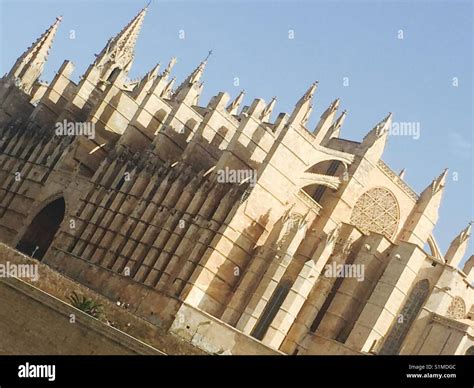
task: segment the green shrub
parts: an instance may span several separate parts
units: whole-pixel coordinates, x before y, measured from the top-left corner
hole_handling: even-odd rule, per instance
[[[97,319],[103,318],[104,314],[102,305],[94,301],[94,300],[78,294],[74,291],[69,298],[73,306]]]

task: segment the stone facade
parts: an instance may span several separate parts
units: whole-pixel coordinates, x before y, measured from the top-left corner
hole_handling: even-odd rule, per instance
[[[17,60],[11,71],[0,80],[0,240],[113,301],[128,302],[136,315],[213,354],[465,354],[474,344],[472,316],[474,257],[459,269],[471,232],[470,225],[455,238],[445,255],[441,253],[433,236],[448,171],[441,172],[419,196],[381,160],[393,115],[387,115],[359,143],[338,137],[347,112],[338,113],[340,100],[330,103],[313,132],[306,127],[317,83],[311,85],[290,114],[280,113],[272,123],[269,118],[276,104],[258,99],[243,107],[243,92],[232,101],[225,91],[214,96],[206,106],[198,105],[207,58],[177,87],[171,75],[175,59],[161,72],[158,65],[137,82],[127,78],[134,59],[134,46],[146,14],[146,7],[114,38],[110,40],[77,84],[70,79],[75,65],[66,60],[50,84],[38,81],[59,24],[60,18]]]

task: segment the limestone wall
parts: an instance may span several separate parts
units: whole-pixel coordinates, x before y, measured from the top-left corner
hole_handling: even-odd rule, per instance
[[[298,349],[299,350],[298,354],[305,355],[303,354],[316,355],[360,355],[364,354],[346,346],[340,342],[317,335],[313,333],[309,333],[305,339],[302,344]]]
[[[176,315],[176,319],[170,329],[171,332],[176,334],[208,353],[226,355],[277,355],[282,353],[267,346],[251,337],[244,334],[233,327],[222,322],[211,315],[204,312],[187,304],[183,304]]]
[[[175,315],[173,311],[168,312],[164,309],[157,310],[156,293],[150,293],[147,300],[146,294],[141,296],[144,298],[138,298],[138,294],[122,283],[115,281],[112,276],[106,282],[102,276],[94,276],[98,281],[102,281],[104,292],[109,298],[95,292],[86,286],[78,283],[63,275],[48,266],[27,257],[5,245],[0,244],[0,264],[4,265],[8,262],[15,264],[34,264],[38,266],[38,279],[34,281],[28,278],[21,279],[26,283],[30,284],[36,288],[40,289],[49,295],[49,297],[69,303],[69,297],[73,291],[92,299],[103,306],[106,317],[109,321],[113,322],[114,326],[123,332],[144,342],[168,354],[204,354],[201,350],[168,333],[166,329],[159,326],[160,322],[164,322],[158,317],[169,315],[168,321]],[[115,299],[106,293],[107,289],[110,293],[112,289],[124,291],[121,295],[115,294]],[[24,309],[26,315],[34,316],[33,309],[29,313],[29,307]],[[142,301],[148,309],[146,313],[140,306]],[[127,298],[127,291],[136,296],[136,298]],[[122,308],[123,304],[131,302],[127,309]],[[122,306],[118,306],[116,302],[121,300]],[[72,259],[62,256],[63,261]],[[0,308],[3,312],[3,299]]]
[[[42,355],[46,354],[61,355],[131,355],[136,354],[159,355],[163,353],[67,304],[16,278],[0,278],[0,333],[0,354],[27,354]],[[75,318],[74,322],[70,321],[72,313]]]

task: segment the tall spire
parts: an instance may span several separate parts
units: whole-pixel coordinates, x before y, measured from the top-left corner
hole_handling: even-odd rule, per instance
[[[388,134],[388,129],[390,128],[392,120],[392,113],[390,113],[380,122],[364,137],[363,142],[364,143],[372,143],[383,136],[387,134]]]
[[[172,93],[171,94],[172,90],[175,80],[169,81],[168,78],[173,68],[177,61],[175,57],[172,57],[169,63],[164,71],[159,75],[155,77],[152,84],[147,92],[149,92],[161,97],[170,98]]]
[[[446,168],[441,174],[430,183],[420,195],[412,211],[412,213],[406,220],[402,236],[402,240],[416,243],[423,247],[437,222],[439,215],[439,210],[444,190],[448,170]]]
[[[270,103],[266,106],[262,112],[261,119],[262,122],[264,122],[268,121],[276,103],[276,97],[273,97]]]
[[[347,111],[345,109],[341,114],[336,120],[328,131],[326,140],[329,140],[330,138],[339,137],[340,131],[341,128],[344,123],[345,119],[347,115]]]
[[[449,247],[445,255],[446,262],[454,267],[457,267],[463,258],[466,251],[471,232],[471,221],[467,227],[463,230],[454,238]]]
[[[446,183],[446,179],[448,171],[447,167],[438,177],[433,180],[429,186],[425,188],[425,189],[420,196],[420,198],[423,197],[430,198],[432,197],[442,189],[443,189]]]
[[[191,87],[198,82],[199,82],[203,74],[207,64],[209,58],[212,54],[212,50],[210,50],[207,55],[205,59],[202,61],[200,63],[194,70],[181,84],[176,90],[176,94],[178,94],[183,90]]]
[[[384,150],[388,134],[388,131],[391,126],[392,120],[392,113],[390,113],[370,131],[367,134],[364,138],[360,146],[365,157],[370,159],[374,162],[378,162],[382,155]]]
[[[168,79],[167,78],[170,74],[177,61],[176,57],[172,57],[167,67],[162,74],[162,76],[164,79]]]
[[[289,123],[293,123],[300,124],[304,121],[307,121],[312,108],[312,101],[313,97],[318,85],[316,80],[309,88],[306,92],[298,101],[289,119]]]
[[[150,89],[154,82],[158,76],[158,73],[160,68],[160,64],[158,63],[143,77],[140,80],[136,85],[133,90],[133,94],[139,103],[142,101],[146,94]]]
[[[9,78],[15,80],[21,89],[28,93],[30,92],[33,85],[41,75],[45,64],[46,63],[51,46],[62,18],[60,15],[51,26],[41,35],[39,39],[22,54],[17,60],[7,76]]]
[[[113,38],[109,40],[106,46],[96,58],[95,65],[103,69],[101,78],[106,79],[115,68],[122,70],[127,74],[131,67],[133,62],[136,42],[144,20],[147,11],[148,5],[147,5]]]
[[[169,99],[170,97],[171,99],[173,87],[176,80],[176,77],[173,77],[166,85],[163,90],[161,94],[161,97]]]
[[[202,75],[204,71],[207,64],[209,58],[212,54],[213,50],[209,50],[208,54],[206,57],[199,65],[191,74],[188,78],[188,83],[193,84],[199,81],[200,81]]]
[[[469,283],[473,283],[472,282],[474,279],[474,255],[471,255],[467,261],[464,264],[463,268],[463,272],[467,275],[467,279]]]
[[[199,96],[202,90],[203,84],[199,82],[206,67],[208,59],[213,54],[211,49],[205,59],[196,67],[196,68],[179,86],[175,91],[174,95],[179,102],[183,102],[187,104],[196,104]]]
[[[230,103],[226,109],[230,114],[237,114],[237,112],[242,102],[245,95],[245,90],[242,90],[236,98]]]
[[[149,81],[155,79],[158,75],[159,70],[161,65],[159,64],[161,63],[157,63],[146,75],[145,77],[147,81]]]
[[[340,103],[340,99],[335,99],[329,106],[322,114],[320,119],[314,131],[314,133],[316,138],[316,142],[319,143],[327,136],[327,133],[330,129],[332,125],[338,108]]]
[[[441,195],[443,192],[446,184],[446,180],[448,169],[444,169],[442,173],[429,184],[423,191],[420,195],[417,205],[426,208],[435,206],[436,210],[436,215],[441,202]]]
[[[301,124],[302,126],[306,126],[306,125],[309,120],[311,113],[313,109],[313,105],[311,104],[310,104],[307,109],[305,114],[301,120]]]
[[[298,106],[302,105],[308,101],[310,101],[313,97],[318,85],[318,81],[314,81],[302,97],[298,100],[297,105]]]
[[[402,180],[403,180],[406,174],[406,170],[404,167],[400,172],[399,174],[399,178]]]

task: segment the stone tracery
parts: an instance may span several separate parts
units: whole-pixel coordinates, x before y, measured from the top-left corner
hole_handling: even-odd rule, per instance
[[[447,311],[447,317],[454,319],[464,319],[466,314],[466,309],[465,304],[462,298],[458,297],[454,297]]]
[[[392,238],[397,230],[399,221],[399,208],[398,203],[394,195],[388,190],[381,187],[377,187],[366,191],[357,201],[352,212],[351,219],[351,223],[359,228],[366,233],[371,231],[383,234],[388,238]]]

